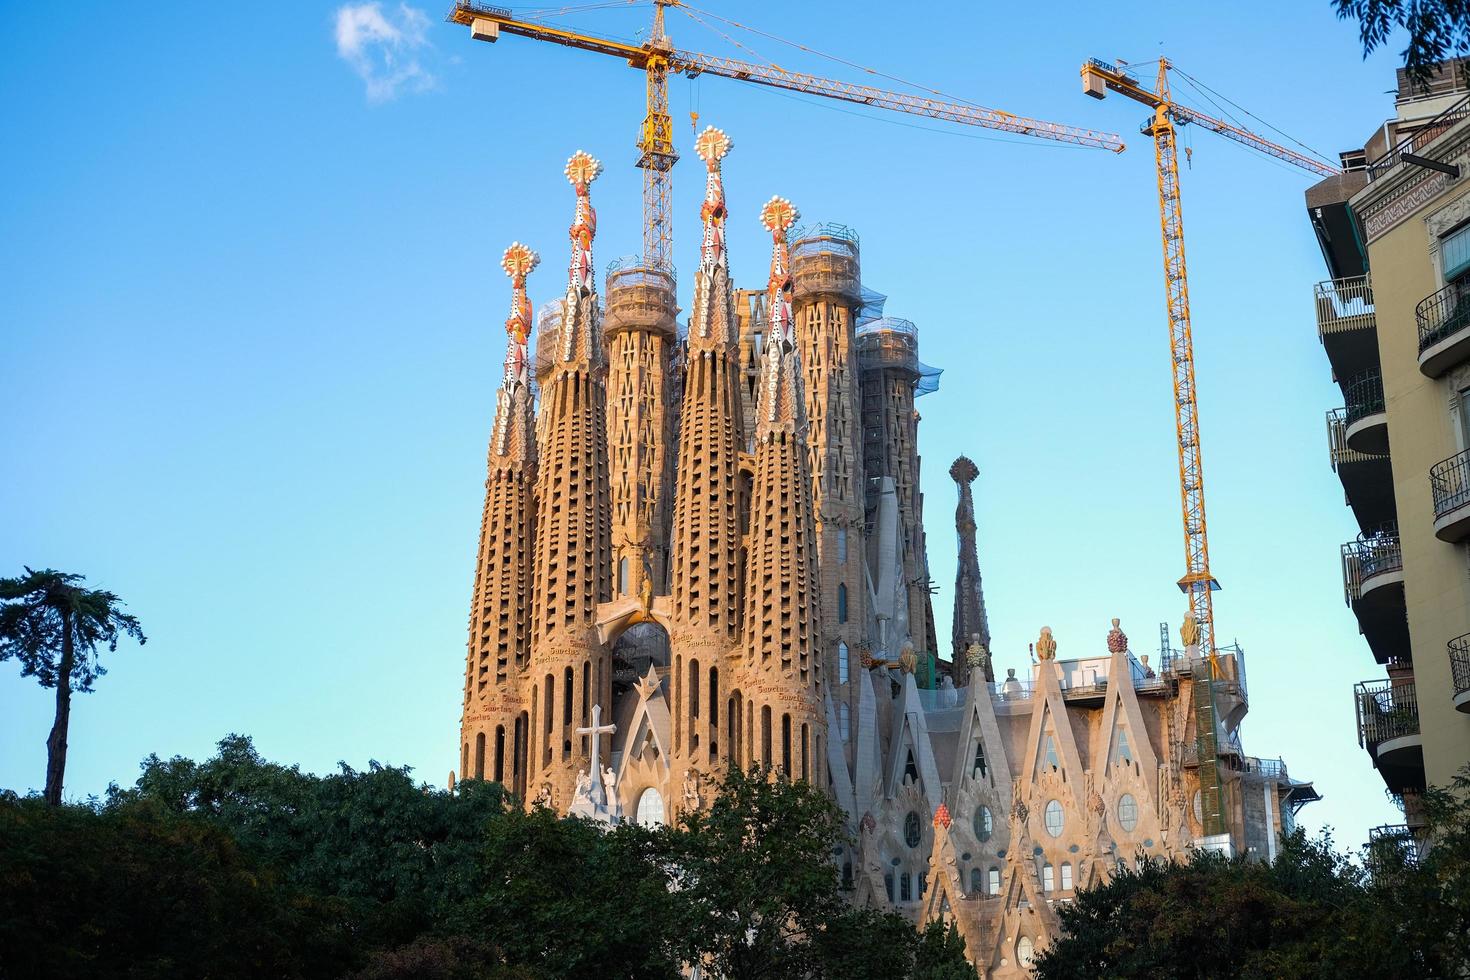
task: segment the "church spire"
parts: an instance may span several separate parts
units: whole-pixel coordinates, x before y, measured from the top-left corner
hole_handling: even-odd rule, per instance
[[[746,605],[747,654],[744,677],[752,720],[758,717],[750,753],[753,760],[777,767],[792,777],[824,785],[826,724],[822,703],[823,639],[818,598],[819,579],[801,364],[793,332],[787,232],[799,215],[795,207],[784,198],[774,197],[761,210],[761,223],[772,235],[773,246],[767,296],[768,328],[760,388],[751,492]]]
[[[511,313],[506,321],[507,348],[487,460],[486,490],[473,588],[461,730],[460,777],[497,780],[523,796],[527,785],[527,743],[529,724],[521,687],[521,672],[531,653],[531,599],[535,517],[536,450],[532,398],[527,376],[527,345],[533,313],[526,295],[526,278],[540,261],[535,251],[516,241],[503,252],[501,265],[512,281]]]
[[[958,499],[956,522],[959,548],[952,627],[953,660],[956,685],[965,685],[971,668],[984,666],[984,680],[993,682],[994,676],[988,651],[991,639],[985,607],[977,550],[976,523],[971,485],[978,476],[978,468],[968,457],[961,456],[954,461],[948,473],[957,485]],[[967,657],[970,645],[977,642],[981,645],[980,663],[971,664]]]
[[[729,731],[740,716],[742,692],[731,680],[741,649],[741,622],[744,609],[742,574],[744,501],[741,469],[743,420],[738,328],[725,249],[724,227],[725,211],[721,166],[731,142],[713,126],[701,134],[695,147],[707,166],[706,194],[700,210],[704,232],[684,355],[683,390],[678,424],[674,516],[670,537],[669,614],[675,689],[695,693],[676,704],[672,720],[671,778],[679,778],[693,765],[705,766],[730,759],[742,766],[749,761],[738,754],[742,740]],[[711,700],[702,711],[698,702],[700,690]],[[716,693],[726,699],[726,712],[719,711]]]
[[[577,771],[590,757],[589,739],[576,730],[588,726],[592,704],[611,705],[611,661],[596,635],[596,606],[611,599],[612,548],[606,416],[607,367],[592,258],[595,219],[587,189],[602,168],[594,158],[579,149],[564,170],[576,193],[568,283],[556,347],[543,384],[539,426],[542,440],[537,495],[535,585],[532,617],[530,795],[550,798],[565,812]]]

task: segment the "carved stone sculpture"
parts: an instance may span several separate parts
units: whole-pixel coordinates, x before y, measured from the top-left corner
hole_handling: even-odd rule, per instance
[[[1107,636],[1107,647],[1110,653],[1119,653],[1126,652],[1128,648],[1128,639],[1126,635],[1120,628],[1120,619],[1116,617],[1111,620],[1112,627]]]
[[[1038,639],[1035,644],[1035,652],[1038,659],[1042,661],[1049,661],[1055,658],[1057,646],[1056,641],[1049,626],[1043,626]]]

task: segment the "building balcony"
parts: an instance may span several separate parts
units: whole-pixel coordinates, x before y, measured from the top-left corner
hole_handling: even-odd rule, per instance
[[[1383,455],[1389,453],[1388,424],[1381,370],[1375,366],[1353,377],[1344,387],[1346,398],[1344,439],[1350,449],[1370,455]]]
[[[1435,464],[1429,471],[1434,517],[1434,532],[1439,539],[1451,543],[1460,542],[1470,535],[1470,449]]]
[[[1390,458],[1387,454],[1366,453],[1350,447],[1347,437],[1348,424],[1346,407],[1327,412],[1326,418],[1331,466],[1341,479],[1347,500],[1361,528],[1374,528],[1396,518]]]
[[[1378,873],[1389,872],[1397,868],[1417,865],[1424,855],[1426,850],[1423,828],[1415,828],[1405,825],[1382,825],[1370,829],[1367,853],[1369,869]]]
[[[1452,283],[1421,301],[1416,308],[1419,350],[1418,361],[1422,373],[1431,378],[1439,377],[1456,364],[1470,358],[1470,287],[1457,283]]]
[[[1378,662],[1409,659],[1409,637],[1406,615],[1402,554],[1396,523],[1389,522],[1342,546],[1341,553],[1345,602],[1353,609],[1363,635]]]
[[[1350,377],[1378,364],[1379,355],[1377,346],[1376,317],[1370,278],[1365,275],[1348,278],[1324,281],[1315,286],[1314,293],[1319,338],[1337,377]]]
[[[1470,633],[1448,641],[1448,648],[1451,670],[1454,705],[1458,711],[1470,713]]]
[[[1424,780],[1422,742],[1415,686],[1411,672],[1404,675],[1380,680],[1361,682],[1355,686],[1355,703],[1359,744],[1368,751],[1390,791],[1398,793],[1408,789],[1422,788]]]

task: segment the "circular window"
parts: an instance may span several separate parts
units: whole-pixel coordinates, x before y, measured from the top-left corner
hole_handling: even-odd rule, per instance
[[[1132,832],[1137,825],[1138,811],[1136,799],[1130,794],[1125,793],[1119,799],[1116,810],[1119,823],[1125,832]]]
[[[976,838],[981,842],[989,841],[993,832],[993,817],[988,807],[981,805],[976,808],[973,819],[973,827]]]
[[[1045,827],[1049,835],[1053,837],[1058,837],[1062,834],[1064,823],[1063,810],[1061,804],[1056,800],[1051,800],[1046,805],[1044,811],[1044,819]]]
[[[664,824],[664,802],[658,789],[649,786],[639,797],[636,809],[636,822],[640,825],[650,827],[660,826]]]
[[[909,847],[917,848],[921,841],[921,822],[919,816],[916,812],[910,812],[905,819],[904,828],[904,838]]]
[[[1197,790],[1194,795],[1193,800],[1193,811],[1196,822],[1203,825],[1203,818],[1202,799],[1201,792]]]

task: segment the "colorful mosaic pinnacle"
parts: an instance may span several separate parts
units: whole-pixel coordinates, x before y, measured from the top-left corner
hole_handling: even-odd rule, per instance
[[[597,159],[579,148],[569,159],[564,169],[564,174],[577,190],[579,196],[586,193],[586,187],[599,176],[602,170],[602,165]]]
[[[707,169],[714,171],[718,169],[720,160],[733,148],[733,143],[723,131],[713,126],[707,126],[696,139],[695,146],[697,155],[706,162]]]
[[[596,289],[592,255],[592,243],[596,233],[596,214],[590,202],[589,187],[601,172],[602,167],[599,161],[584,151],[578,150],[569,159],[563,172],[576,191],[577,200],[574,220],[569,232],[571,243],[571,257],[569,269],[569,290],[578,295],[589,295]]]
[[[701,263],[706,268],[725,265],[725,242],[723,228],[727,213],[720,169],[721,161],[733,145],[725,133],[710,125],[696,138],[696,153],[706,162],[707,170],[706,194],[700,210],[703,232],[701,247]]]
[[[509,340],[505,360],[505,376],[507,380],[524,380],[524,372],[527,356],[527,347],[532,325],[532,307],[525,290],[527,276],[539,265],[540,258],[537,252],[516,240],[504,251],[501,263],[503,269],[512,280],[511,310],[505,325]]]
[[[779,340],[789,345],[795,343],[792,297],[793,286],[790,271],[790,261],[786,234],[799,218],[799,211],[790,201],[779,196],[773,196],[763,207],[760,214],[761,223],[773,235],[773,248],[767,294],[767,307],[770,318],[769,341]]]

